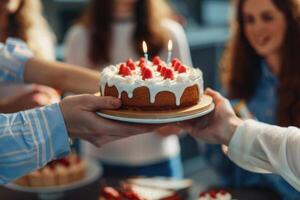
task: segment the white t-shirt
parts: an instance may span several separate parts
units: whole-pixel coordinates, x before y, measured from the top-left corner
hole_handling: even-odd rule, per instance
[[[295,127],[284,128],[266,124],[251,120],[247,120],[240,126],[236,130],[230,142],[227,154],[231,160],[241,167],[252,172],[265,173],[275,173],[280,175],[296,189],[300,192],[300,161],[299,157],[300,149],[300,129]]]
[[[96,157],[104,161],[114,164],[119,164],[133,166],[152,164],[162,161],[179,154],[180,150],[178,139],[175,135],[164,137],[152,132],[124,139],[105,145],[99,149],[84,141],[84,153],[91,156]],[[112,27],[112,46],[110,56],[111,54],[111,63],[107,63],[107,65],[123,62],[128,58],[136,60],[140,57],[136,52],[132,44],[132,37],[135,26],[135,23],[131,21],[123,21],[121,22],[115,22]],[[65,45],[65,57],[67,62],[78,65],[88,67],[93,67],[87,56],[89,43],[88,30],[82,26],[76,25],[71,28],[67,35]],[[173,57],[178,57],[184,63],[190,66],[192,66],[191,58],[187,40],[184,30],[179,24],[171,20],[162,20],[162,26],[169,34],[173,43]],[[167,60],[167,49],[166,47],[159,55],[163,60]]]

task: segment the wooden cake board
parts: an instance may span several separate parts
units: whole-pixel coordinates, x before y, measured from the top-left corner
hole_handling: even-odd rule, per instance
[[[149,119],[162,119],[171,118],[182,117],[206,111],[206,110],[211,109],[214,105],[212,97],[211,97],[207,95],[203,95],[201,98],[200,102],[196,105],[190,107],[178,109],[169,110],[165,111],[143,111],[123,110],[101,110],[101,113],[114,116],[130,118]]]

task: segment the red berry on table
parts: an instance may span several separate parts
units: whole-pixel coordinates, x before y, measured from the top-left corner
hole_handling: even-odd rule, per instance
[[[174,80],[174,75],[172,69],[166,69],[164,77],[164,79],[169,79]]]
[[[202,197],[206,196],[207,193],[205,192],[201,192],[199,195],[199,197]]]
[[[153,63],[153,65],[157,65],[161,63],[161,60],[159,56],[155,56],[152,61]]]
[[[178,70],[178,73],[185,73],[186,71],[186,67],[185,67],[182,65],[181,65]]]
[[[166,67],[162,67],[160,72],[162,77],[163,76],[164,76],[167,68]]]
[[[212,189],[209,193],[210,197],[212,198],[216,198],[217,194],[217,192],[213,190]]]
[[[143,72],[142,70],[142,78],[143,80],[153,78],[153,75],[151,70],[147,68],[144,68]]]

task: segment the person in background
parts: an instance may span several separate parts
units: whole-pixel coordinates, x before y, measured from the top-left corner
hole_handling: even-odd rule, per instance
[[[200,118],[178,123],[183,128],[196,139],[204,141],[213,144],[220,144],[228,146],[228,149],[225,153],[233,162],[245,169],[251,171],[258,173],[275,173],[283,177],[288,182],[298,191],[300,191],[300,163],[299,159],[300,143],[300,129],[296,127],[291,126],[287,128],[271,125],[252,120],[243,120],[236,115],[228,100],[223,97],[217,92],[207,88],[204,94],[212,96],[215,106],[214,114],[206,116]]]
[[[119,99],[111,97],[100,97],[86,94],[77,96],[66,98],[59,103],[54,103],[47,106],[28,110],[10,114],[0,114],[0,185],[5,184],[15,179],[43,166],[50,161],[67,155],[70,151],[68,137],[84,139],[99,147],[106,143],[119,139],[148,131],[154,130],[158,126],[143,126],[114,122],[97,116],[95,112],[101,109],[116,109],[120,107],[121,103]],[[8,39],[5,45],[0,42],[0,82],[33,82],[59,88],[63,91],[70,91],[74,93],[93,93],[98,91],[99,74],[93,71],[58,62],[48,61],[32,57],[32,53],[28,49],[25,44],[18,40]],[[83,82],[80,84],[74,84],[79,78]]]
[[[125,61],[129,58],[136,60],[143,56],[142,41],[146,41],[150,58],[159,55],[164,61],[167,57],[167,43],[170,38],[173,42],[173,56],[179,58],[184,63],[190,66],[192,65],[187,40],[183,28],[176,22],[168,18],[173,14],[164,0],[119,0],[115,1],[105,0],[91,0],[88,8],[79,22],[79,23],[72,27],[67,36],[65,42],[65,54],[66,62],[83,66],[93,69],[100,70],[107,65],[120,63]],[[169,131],[163,130],[158,134],[148,133],[109,144],[100,149],[96,149],[90,145],[84,144],[83,149],[86,154],[100,159],[103,165],[105,176],[131,176],[135,175],[156,176],[182,177],[182,167],[180,155],[180,148],[177,135],[167,135],[179,130],[173,130]]]
[[[54,60],[55,58],[54,49],[55,37],[52,33],[46,21],[42,15],[42,6],[40,0],[4,0],[0,2],[0,42],[5,42],[8,37],[13,37],[18,38],[24,41],[34,54],[38,58],[50,60]],[[60,97],[58,93],[53,89],[49,87],[33,84],[17,84],[7,83],[0,86],[0,103],[1,101],[0,111],[3,112],[8,113],[35,107],[49,104],[50,103],[59,101]],[[17,104],[13,104],[11,100],[16,100]]]
[[[244,110],[249,110],[250,114],[245,115],[255,117],[258,121],[281,126],[294,126],[299,127],[300,125],[300,58],[297,52],[300,47],[300,2],[297,0],[288,0],[284,1],[278,0],[240,0],[235,3],[236,16],[231,27],[232,35],[224,54],[223,60],[221,61],[222,75],[226,92],[231,102],[239,102],[236,107],[238,111]],[[236,166],[224,156],[213,163],[219,171],[226,186],[243,187],[267,187],[275,190],[281,195],[283,199],[300,199],[300,193],[292,188],[287,182],[280,177],[275,175],[262,175],[248,172]],[[213,153],[217,153],[222,156],[220,148],[218,152],[210,151],[207,156],[211,158]],[[238,113],[242,115],[243,111]],[[243,107],[247,109],[240,109]]]

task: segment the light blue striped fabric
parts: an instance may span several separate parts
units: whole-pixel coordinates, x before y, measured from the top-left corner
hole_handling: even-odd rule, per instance
[[[51,160],[62,157],[68,154],[70,150],[67,131],[65,126],[63,117],[60,108],[58,104],[52,104],[52,105],[44,107],[11,114],[0,114],[0,185],[7,183],[25,174],[43,166]],[[11,81],[15,82],[24,80],[23,79],[24,66],[27,60],[31,57],[31,53],[27,49],[26,45],[20,41],[11,39],[7,41],[5,45],[0,44],[0,82],[4,82]]]

